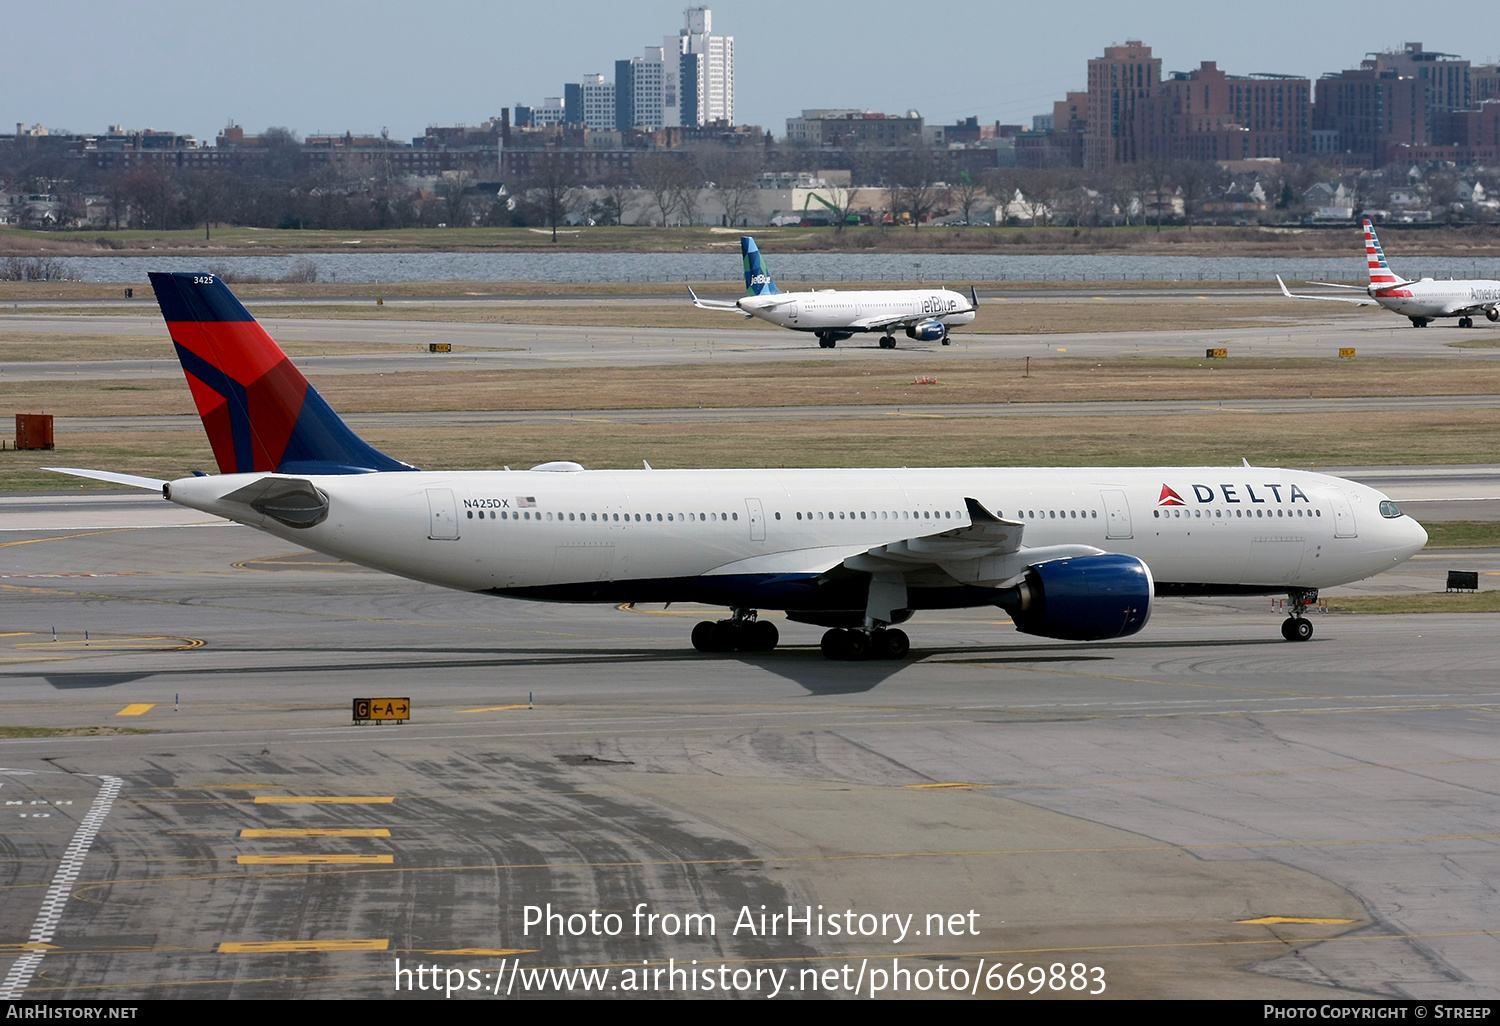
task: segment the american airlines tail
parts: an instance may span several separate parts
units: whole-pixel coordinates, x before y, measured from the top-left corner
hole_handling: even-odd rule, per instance
[[[753,237],[744,235],[741,239],[742,253],[746,286],[748,295],[760,295],[777,294],[781,292],[765,268],[761,254]]]
[[[1364,238],[1370,284],[1374,288],[1381,288],[1395,285],[1403,280],[1392,272],[1387,262],[1371,221],[1367,217],[1363,222]]]
[[[224,474],[263,471],[299,474],[345,474],[418,469],[378,451],[351,431],[216,275],[151,272],[150,279],[220,470]]]

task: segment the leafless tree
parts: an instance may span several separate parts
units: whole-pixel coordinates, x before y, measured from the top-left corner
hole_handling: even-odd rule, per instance
[[[664,228],[670,223],[671,214],[677,207],[677,184],[679,174],[674,156],[660,152],[645,153],[632,162],[638,182],[650,195],[660,214],[660,222]]]
[[[974,178],[966,168],[959,172],[956,182],[951,185],[950,192],[954,203],[962,213],[965,224],[972,224],[972,211],[979,199],[985,195],[985,186],[982,177]]]
[[[525,196],[539,211],[545,224],[551,227],[551,241],[556,242],[558,223],[565,220],[578,201],[577,180],[566,154],[548,152],[539,155],[531,162],[531,173],[526,183]]]

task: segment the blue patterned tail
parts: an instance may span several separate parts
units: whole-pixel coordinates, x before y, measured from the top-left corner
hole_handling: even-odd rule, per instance
[[[753,237],[743,236],[741,240],[745,279],[748,294],[755,295],[776,294],[781,292],[765,268],[761,254]]]

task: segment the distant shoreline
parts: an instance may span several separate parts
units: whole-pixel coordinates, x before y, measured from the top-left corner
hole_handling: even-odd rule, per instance
[[[347,252],[451,252],[542,253],[547,252],[734,253],[740,233],[755,235],[781,253],[821,252],[994,254],[998,255],[1117,254],[1200,256],[1345,257],[1360,242],[1359,230],[1347,224],[1304,227],[1143,226],[1110,228],[994,228],[990,227],[850,228],[840,233],[831,228],[720,228],[594,227],[559,229],[556,244],[546,231],[525,228],[417,229],[365,232],[214,228],[206,241],[202,229],[183,231],[96,231],[42,232],[0,229],[0,257],[62,257],[171,255],[213,257],[258,255],[289,256]],[[1382,225],[1380,231],[1387,250],[1405,257],[1500,258],[1500,226]]]

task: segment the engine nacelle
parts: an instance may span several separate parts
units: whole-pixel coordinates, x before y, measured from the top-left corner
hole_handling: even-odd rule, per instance
[[[1132,635],[1142,629],[1149,619],[1155,586],[1148,566],[1138,558],[1120,553],[1050,560],[1027,568],[1023,581],[1012,589],[1013,595],[1000,603],[1010,614],[1017,629],[1028,634],[1073,641],[1104,640]]]
[[[920,322],[906,328],[906,333],[909,338],[920,341],[940,341],[947,336],[947,327],[943,322],[933,319]]]
[[[1490,307],[1485,310],[1486,318],[1492,322],[1500,321],[1500,307]]]

